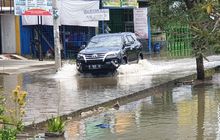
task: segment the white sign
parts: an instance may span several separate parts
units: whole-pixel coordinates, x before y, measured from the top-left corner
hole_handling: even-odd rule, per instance
[[[98,27],[98,21],[89,21],[86,14],[84,14],[84,11],[87,10],[99,10],[99,0],[88,1],[82,0],[64,0],[61,2],[58,1],[58,5],[60,10],[60,23],[58,23],[62,25],[85,26],[94,27]],[[22,16],[22,25],[37,25],[39,21],[37,16]],[[53,25],[53,20],[52,16],[42,16],[42,19],[40,24],[45,25]]]
[[[136,8],[138,9],[134,9],[134,31],[137,36],[143,39],[148,39],[148,27],[147,12],[147,8]]]
[[[108,22],[109,18],[109,9],[87,9],[89,10],[84,10],[84,14],[85,14],[87,19],[85,20],[90,21],[102,21],[107,20]]]
[[[64,25],[70,25],[81,26],[98,27],[98,21],[86,21],[87,19],[86,15],[84,13],[85,10],[95,9],[99,9],[99,0],[86,1],[84,0],[63,0],[61,3],[61,24]]]
[[[15,15],[52,15],[52,0],[15,0],[14,3],[14,4],[15,10],[14,8]]]

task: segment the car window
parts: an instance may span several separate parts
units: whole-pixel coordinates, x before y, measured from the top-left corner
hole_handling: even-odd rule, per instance
[[[124,36],[124,42],[127,44],[129,41],[126,36],[125,38]]]
[[[122,45],[122,39],[121,35],[113,35],[109,36],[97,36],[91,39],[87,47],[87,48],[98,47],[118,47]]]
[[[137,41],[137,36],[135,34],[131,34],[135,41],[136,39]]]
[[[133,37],[131,35],[127,35],[126,37],[129,43],[130,42],[134,42],[135,41]]]

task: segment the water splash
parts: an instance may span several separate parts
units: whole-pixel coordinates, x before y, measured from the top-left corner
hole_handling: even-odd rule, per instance
[[[71,64],[67,62],[66,62],[61,69],[61,70],[56,73],[53,77],[53,78],[58,79],[65,78],[63,79],[73,77],[78,74],[78,72],[76,68],[76,65],[75,64]]]
[[[156,73],[160,71],[161,71],[161,67],[156,65],[154,65],[147,60],[146,59],[144,60],[140,60],[139,63],[135,64],[130,64],[122,65],[118,68],[117,72],[118,70],[119,75],[125,75],[129,74],[130,75],[143,74],[143,75]]]
[[[151,81],[152,77],[152,75],[161,71],[161,67],[157,65],[153,65],[152,63],[145,59],[146,60],[140,60],[139,63],[134,64],[130,64],[122,65],[118,68],[118,84],[121,85],[135,85],[139,83],[145,79],[145,81]]]
[[[137,76],[143,75],[164,74],[178,72],[191,72],[196,70],[196,65],[195,58],[183,58],[185,59],[165,60],[158,60],[156,61],[143,59],[145,60],[140,60],[139,63],[122,65],[117,69],[117,76],[120,77],[128,76],[129,75],[133,77],[139,75]],[[77,71],[76,66],[75,64],[71,64],[67,61],[63,66],[61,70],[54,75],[53,78],[58,79],[62,79],[71,78],[81,74]],[[218,56],[211,56],[207,58],[211,61],[208,62],[204,60],[204,64],[205,68],[211,68],[220,65],[220,57]]]

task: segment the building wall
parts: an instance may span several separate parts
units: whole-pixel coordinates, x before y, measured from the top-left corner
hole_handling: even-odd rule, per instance
[[[32,53],[31,42],[33,39],[33,30],[32,26],[22,26],[22,24],[20,24],[20,34],[21,38],[20,36],[21,46],[21,55],[33,55]]]
[[[1,18],[1,29],[2,33],[1,31],[2,41],[2,53],[16,53],[16,38],[15,21],[15,16],[13,15],[2,15]]]

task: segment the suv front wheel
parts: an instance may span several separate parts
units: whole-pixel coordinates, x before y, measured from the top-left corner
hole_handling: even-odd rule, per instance
[[[127,58],[125,55],[122,59],[122,64],[127,64],[128,63]]]

